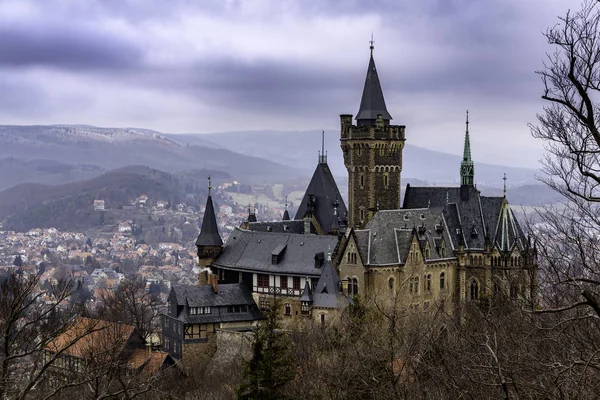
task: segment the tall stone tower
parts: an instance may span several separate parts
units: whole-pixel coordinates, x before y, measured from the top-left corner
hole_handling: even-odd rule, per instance
[[[371,53],[359,111],[356,117],[356,126],[352,122],[352,114],[341,114],[341,146],[344,157],[344,163],[348,171],[349,203],[349,214],[348,219],[349,227],[362,228],[378,210],[400,209],[401,174],[402,166],[402,152],[405,140],[405,125],[389,125],[392,118],[387,109],[373,57],[373,42],[371,41],[370,49]]]

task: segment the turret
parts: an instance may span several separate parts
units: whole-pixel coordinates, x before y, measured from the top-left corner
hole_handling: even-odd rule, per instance
[[[221,252],[223,243],[218,231],[218,227],[211,194],[212,185],[211,187],[210,175],[208,178],[208,194],[205,211],[201,227],[200,233],[196,241],[197,251],[199,259],[199,266],[202,268],[210,266],[212,263]]]

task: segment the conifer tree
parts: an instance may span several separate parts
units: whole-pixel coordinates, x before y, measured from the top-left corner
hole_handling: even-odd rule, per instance
[[[292,343],[288,335],[281,330],[281,325],[277,311],[281,308],[281,301],[276,298],[272,305],[266,313],[266,319],[254,332],[253,355],[250,360],[244,362],[243,380],[237,392],[237,399],[242,400],[265,400],[286,399],[283,390],[287,384],[295,377],[296,364],[292,350]]]

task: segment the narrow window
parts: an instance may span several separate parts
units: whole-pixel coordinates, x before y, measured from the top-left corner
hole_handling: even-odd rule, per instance
[[[361,174],[360,177],[360,185],[361,189],[364,188],[365,182],[365,178],[364,174]]]
[[[473,300],[477,300],[479,297],[479,288],[478,283],[476,280],[472,280],[470,287],[470,299]]]
[[[444,290],[445,286],[445,274],[446,273],[442,272],[440,274],[440,290]]]
[[[358,283],[358,279],[357,278],[353,278],[352,280],[353,290],[353,294],[354,296],[358,295],[359,291]]]
[[[389,176],[388,174],[384,174],[383,179],[385,189],[386,188],[388,188],[389,184]]]
[[[392,277],[390,277],[388,281],[388,285],[390,292],[394,293],[394,278]]]
[[[430,292],[431,292],[431,284],[432,278],[431,274],[427,274],[425,278],[425,291]]]
[[[300,283],[300,277],[293,277],[293,289],[297,291],[301,290]]]
[[[291,315],[291,305],[290,303],[286,303],[285,306],[285,315]]]
[[[287,276],[280,276],[280,285],[281,289],[287,289],[288,287],[288,281]]]

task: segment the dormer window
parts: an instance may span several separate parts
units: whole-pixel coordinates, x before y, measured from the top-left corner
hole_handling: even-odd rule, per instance
[[[325,259],[324,252],[318,252],[320,253],[316,253],[314,258],[315,264],[315,268],[320,268],[323,266],[324,260]]]
[[[275,248],[271,254],[272,256],[272,264],[275,265],[279,264],[282,260],[285,250],[287,246],[286,244],[280,244]]]

